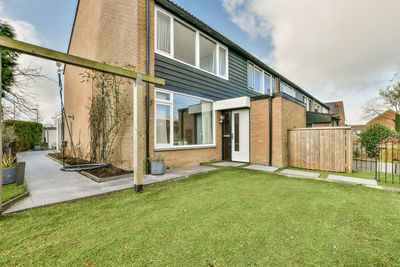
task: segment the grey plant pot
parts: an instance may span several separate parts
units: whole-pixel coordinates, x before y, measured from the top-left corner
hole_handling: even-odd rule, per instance
[[[162,162],[151,162],[151,174],[154,175],[163,175],[165,171],[165,165],[164,161],[160,161]]]
[[[40,151],[41,150],[41,146],[39,145],[35,145],[34,147],[34,151]]]
[[[2,185],[5,185],[15,183],[17,178],[17,169],[16,167],[12,167],[10,168],[3,168],[2,171]]]

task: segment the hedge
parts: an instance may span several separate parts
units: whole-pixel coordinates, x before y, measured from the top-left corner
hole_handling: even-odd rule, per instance
[[[14,126],[15,132],[17,139],[15,145],[16,152],[26,151],[30,149],[35,145],[41,145],[42,130],[43,126],[41,123],[25,121],[20,121],[8,120],[4,122],[4,127],[10,126]]]

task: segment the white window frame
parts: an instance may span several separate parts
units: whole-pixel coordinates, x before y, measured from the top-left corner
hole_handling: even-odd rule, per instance
[[[247,64],[247,85],[248,89],[249,89],[262,94],[268,94],[272,95],[273,86],[273,82],[275,79],[275,77],[268,72],[264,71],[263,69],[250,61],[248,61]],[[255,88],[255,83],[256,85],[255,79],[255,75],[256,69],[261,72],[261,92],[258,92]],[[250,65],[253,69],[253,88],[249,86],[249,82],[248,69]],[[270,90],[267,92],[265,89],[265,82],[264,75],[266,75],[270,76]]]
[[[195,68],[202,71],[221,78],[228,80],[229,78],[229,49],[208,35],[196,29],[180,19],[177,18],[169,12],[165,10],[158,6],[155,6],[154,27],[154,35],[155,53],[165,56],[181,63]],[[195,49],[195,66],[180,60],[174,58],[174,21],[177,21],[192,30],[196,32]],[[200,68],[200,34],[212,41],[216,43],[216,65],[217,67],[216,74]],[[167,53],[161,50],[157,50],[157,13],[160,12],[169,17],[170,17],[170,38],[171,53]],[[224,49],[226,52],[225,76],[220,75],[219,54],[220,47]]]
[[[215,116],[214,101],[208,99],[195,96],[191,95],[167,90],[158,88],[155,88],[154,93],[154,146],[155,150],[160,150],[158,151],[167,150],[194,149],[199,148],[207,148],[216,147],[216,125]],[[213,140],[212,144],[187,145],[174,145],[174,140],[173,125],[174,127],[173,118],[174,114],[173,113],[173,108],[174,110],[173,103],[175,94],[194,98],[210,102],[213,104],[212,116],[212,120]],[[170,105],[170,144],[157,144],[157,104],[166,105]],[[164,100],[156,99],[156,91],[164,93],[170,93],[170,101]]]

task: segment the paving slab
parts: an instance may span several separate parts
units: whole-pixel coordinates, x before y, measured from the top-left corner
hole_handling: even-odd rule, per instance
[[[278,173],[289,177],[312,178],[319,178],[320,176],[320,174],[319,173],[303,171],[288,169],[286,169]]]
[[[344,182],[346,183],[363,185],[376,186],[378,185],[376,180],[359,178],[354,177],[350,177],[334,175],[329,175],[327,178],[327,180]]]
[[[181,179],[186,178],[190,176],[215,170],[218,168],[212,168],[214,167],[203,166],[199,165],[199,166],[186,167],[186,168],[179,169],[168,171],[165,174],[161,175],[145,175],[143,179],[143,183],[145,186],[168,181]]]
[[[218,163],[211,164],[215,166],[230,167],[239,167],[244,165],[247,163],[234,162],[227,161]]]
[[[273,173],[280,168],[272,166],[268,166],[262,165],[253,164],[245,167],[242,168],[247,169],[248,169],[260,171],[264,172]]]

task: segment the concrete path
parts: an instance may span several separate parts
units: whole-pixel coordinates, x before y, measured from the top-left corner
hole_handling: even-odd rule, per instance
[[[239,167],[245,165],[245,163],[235,162],[227,161],[223,161],[225,162],[213,163],[211,164],[215,166],[226,167]]]
[[[98,183],[76,172],[66,172],[60,171],[61,165],[45,156],[50,151],[40,151],[38,152],[31,152],[23,153],[18,155],[18,161],[26,161],[26,172],[25,177],[27,186],[30,192],[30,196],[8,209],[6,213],[11,212],[58,203],[69,201],[121,190],[129,188],[133,188],[133,178],[128,178],[102,183]]]
[[[289,177],[306,178],[319,178],[320,176],[320,174],[319,173],[303,171],[288,169],[286,169],[282,171],[278,174],[284,175]]]
[[[45,156],[50,151],[40,151],[38,152],[32,152],[22,153],[18,155],[18,160],[26,162],[26,172],[25,177],[27,186],[30,192],[30,196],[10,207],[5,213],[13,212],[43,206],[70,201],[122,190],[126,189],[133,188],[133,177],[116,180],[100,183],[98,183],[76,172],[64,172],[60,170],[61,164]],[[212,167],[200,166],[196,166],[183,169],[174,170],[160,176],[144,175],[144,184],[145,186],[157,183],[184,178],[197,174],[206,172],[217,169]]]
[[[376,186],[378,185],[376,180],[359,178],[342,176],[334,175],[328,175],[327,180],[343,182],[352,184],[367,185],[372,186]]]
[[[253,164],[246,167],[242,167],[245,169],[248,169],[260,171],[264,172],[273,173],[280,168],[272,166],[268,166]]]

